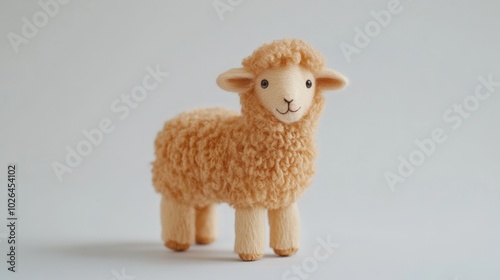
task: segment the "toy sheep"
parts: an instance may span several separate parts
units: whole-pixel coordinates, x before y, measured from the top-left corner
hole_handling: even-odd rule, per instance
[[[178,251],[187,250],[194,240],[199,244],[209,244],[216,239],[216,204],[226,202],[235,208],[235,251],[243,261],[259,260],[265,251],[265,216],[267,211],[270,228],[270,246],[278,256],[290,256],[299,249],[300,234],[297,201],[311,183],[315,170],[314,162],[317,155],[315,144],[315,132],[318,120],[324,106],[323,91],[341,89],[348,83],[342,75],[325,67],[322,55],[303,40],[283,39],[261,46],[242,62],[243,67],[229,70],[218,76],[217,83],[222,89],[239,93],[242,114],[221,108],[201,109],[183,113],[165,123],[163,130],[159,132],[155,142],[155,160],[152,168],[154,189],[162,195],[161,208],[162,238],[166,247]]]

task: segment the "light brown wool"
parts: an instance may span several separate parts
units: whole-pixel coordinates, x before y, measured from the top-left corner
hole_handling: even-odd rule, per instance
[[[183,203],[200,208],[212,202],[226,202],[237,208],[260,206],[269,209],[279,208],[296,201],[310,184],[315,171],[314,162],[317,152],[314,140],[316,125],[324,103],[324,96],[316,91],[313,104],[309,111],[300,121],[290,124],[282,123],[266,110],[251,91],[240,94],[242,109],[241,114],[221,108],[201,109],[181,114],[166,123],[155,140],[156,158],[153,164],[153,181],[156,191]],[[305,66],[312,65],[315,71],[324,64],[320,55],[303,41],[291,40],[290,44],[294,48],[288,48],[282,43],[265,45],[244,60],[244,66],[256,73],[263,70],[253,65],[263,65],[275,67],[288,63],[300,63]],[[308,60],[299,60],[302,55]]]
[[[243,261],[257,260],[263,256],[265,245],[265,215],[267,210],[270,229],[270,245],[279,256],[290,256],[298,250],[300,241],[300,221],[296,202],[310,185],[315,171],[314,161],[316,157],[315,134],[318,120],[324,105],[323,91],[343,88],[347,80],[335,71],[325,68],[322,56],[304,41],[284,38],[262,46],[242,62],[243,68],[230,69],[218,76],[217,83],[223,89],[239,93],[242,108],[240,113],[221,108],[201,109],[183,113],[166,122],[155,141],[155,159],[152,170],[154,187],[162,196],[161,208],[162,236],[166,247],[178,251],[187,250],[194,240],[199,244],[207,244],[215,240],[217,234],[215,208],[216,203],[225,202],[236,208],[235,219],[235,251]]]

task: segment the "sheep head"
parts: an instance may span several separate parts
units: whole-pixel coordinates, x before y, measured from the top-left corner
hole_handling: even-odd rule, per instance
[[[281,122],[286,124],[299,121],[308,113],[314,101],[314,97],[324,91],[340,89],[346,85],[347,81],[342,75],[332,70],[323,67],[323,59],[319,53],[303,41],[299,40],[286,39],[273,42],[258,49],[249,57],[243,61],[243,67],[229,70],[218,76],[217,83],[221,88],[228,91],[237,92],[243,95],[252,95],[256,96],[261,106]]]

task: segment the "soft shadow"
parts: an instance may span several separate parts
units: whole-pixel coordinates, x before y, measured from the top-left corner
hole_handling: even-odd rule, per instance
[[[166,248],[161,243],[153,242],[83,242],[75,244],[48,246],[39,247],[39,250],[46,254],[53,254],[61,256],[91,259],[101,259],[127,261],[146,261],[150,263],[156,263],[164,265],[166,261],[173,264],[184,263],[191,261],[214,262],[240,262],[238,256],[230,250],[226,250],[211,248],[211,245],[193,245],[187,251],[181,252],[176,252]]]

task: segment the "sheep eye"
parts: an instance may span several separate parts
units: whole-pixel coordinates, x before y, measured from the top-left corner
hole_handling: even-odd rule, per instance
[[[269,83],[266,79],[263,79],[261,82],[261,87],[264,89],[268,87]]]
[[[311,88],[312,84],[311,80],[307,80],[306,82],[306,86],[307,88]]]

